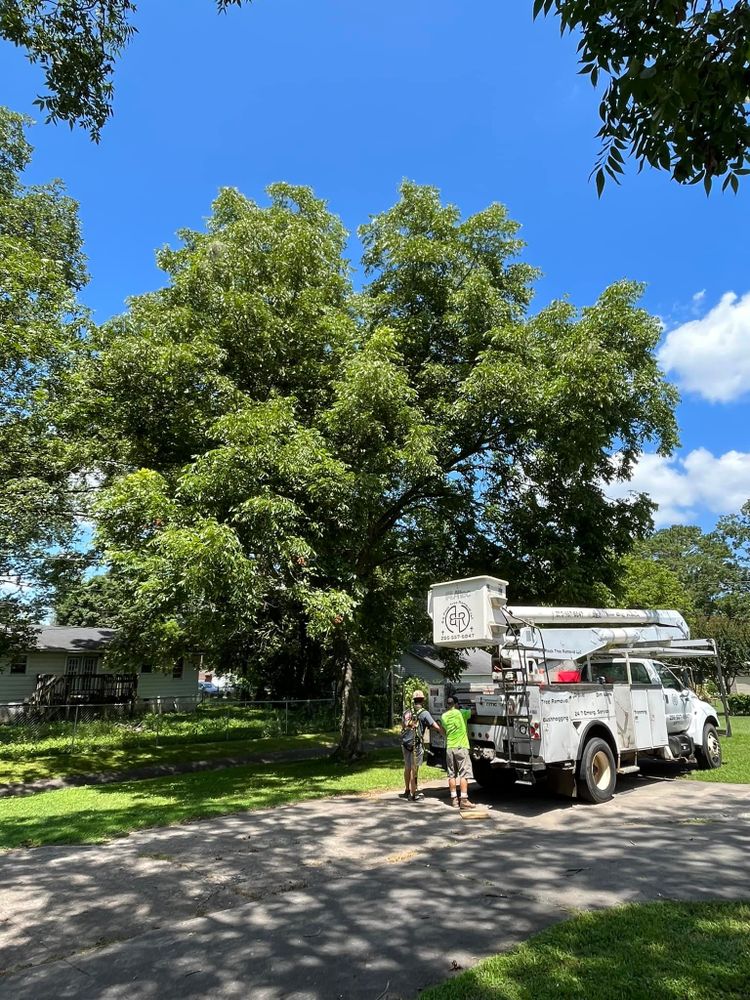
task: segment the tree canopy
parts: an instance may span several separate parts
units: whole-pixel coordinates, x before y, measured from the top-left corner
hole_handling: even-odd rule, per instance
[[[76,491],[86,487],[70,480],[65,446],[56,430],[64,393],[65,375],[72,365],[81,337],[85,317],[77,304],[76,294],[86,279],[76,206],[57,182],[40,186],[24,186],[19,179],[32,154],[24,135],[24,118],[0,107],[0,482],[0,650],[23,641],[26,629],[49,599],[50,590],[70,566],[64,553],[75,530]]]
[[[37,97],[35,103],[45,112],[47,121],[61,121],[82,126],[98,141],[101,130],[112,113],[113,77],[116,61],[137,29],[131,21],[138,5],[132,0],[103,0],[93,3],[88,0],[0,0],[0,37],[25,50],[29,61],[42,66],[47,92]],[[217,10],[223,11],[243,0],[216,0]]]
[[[631,553],[622,560],[623,573],[617,595],[623,607],[630,608],[661,609],[675,609],[690,616],[694,611],[693,595],[674,570],[662,561]],[[637,545],[636,552],[641,549]]]
[[[743,616],[750,619],[750,498],[738,513],[724,516],[719,519],[716,530],[718,535],[731,550],[735,576],[731,591],[723,596],[722,609],[735,617]]]
[[[529,316],[535,270],[522,260],[518,226],[497,203],[465,219],[432,188],[404,183],[397,203],[360,228],[365,283],[355,292],[344,253],[348,234],[311,190],[278,183],[269,189],[270,204],[262,206],[229,189],[219,194],[205,232],[182,231],[182,248],[160,252],[168,283],[159,291],[132,299],[128,312],[91,334],[88,356],[70,382],[68,418],[82,467],[98,470],[97,544],[118,592],[126,596],[119,610],[123,655],[168,661],[186,649],[201,649],[218,667],[270,663],[292,683],[335,678],[344,700],[343,748],[352,753],[359,743],[357,684],[426,632],[425,593],[435,579],[493,570],[511,579],[516,598],[583,599],[615,581],[622,552],[649,527],[652,505],[643,495],[613,502],[604,495],[605,482],[628,476],[647,441],[666,452],[675,444],[674,393],[654,359],[660,324],[638,306],[639,286],[624,281],[606,289],[596,303],[580,310],[563,301]]]
[[[534,14],[556,12],[563,28],[578,35],[581,70],[596,87],[600,79],[607,80],[600,107],[602,149],[595,171],[599,192],[609,177],[617,181],[624,170],[624,155],[631,155],[639,165],[668,171],[678,183],[703,183],[708,193],[715,178],[723,178],[723,186],[738,190],[739,178],[747,174],[750,145],[750,4],[745,0],[608,0],[534,0]]]
[[[715,531],[705,533],[696,525],[677,525],[659,530],[634,546],[633,557],[669,572],[671,578],[677,580],[684,592],[688,610],[692,609],[706,616],[726,609],[726,601],[736,599],[743,587],[742,574],[734,547],[722,528],[722,520]]]

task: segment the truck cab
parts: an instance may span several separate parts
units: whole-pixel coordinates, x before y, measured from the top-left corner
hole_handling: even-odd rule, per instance
[[[581,671],[581,680],[593,683],[616,684],[627,684],[636,690],[642,687],[661,687],[663,694],[668,735],[689,734],[698,747],[702,745],[704,728],[707,722],[717,725],[716,712],[713,706],[699,698],[696,693],[685,684],[674,670],[658,660],[631,657],[609,659],[590,658]]]

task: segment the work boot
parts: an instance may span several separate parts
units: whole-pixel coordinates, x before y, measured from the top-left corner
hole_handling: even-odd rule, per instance
[[[451,797],[450,803],[452,807],[459,807],[459,801],[457,797]]]
[[[477,808],[475,804],[467,799],[462,799],[460,804],[460,808],[465,809],[472,809]]]

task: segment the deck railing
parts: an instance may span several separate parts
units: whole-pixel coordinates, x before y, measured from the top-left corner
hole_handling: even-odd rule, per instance
[[[35,690],[30,700],[32,704],[45,705],[128,703],[136,697],[138,678],[135,673],[124,674],[68,674],[64,675],[38,674]]]

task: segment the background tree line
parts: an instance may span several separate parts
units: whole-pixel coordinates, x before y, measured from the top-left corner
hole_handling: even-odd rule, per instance
[[[657,531],[634,545],[632,551],[623,561],[623,599],[628,606],[677,608],[683,611],[695,636],[716,638],[725,680],[730,684],[740,675],[750,675],[750,500],[738,513],[720,518],[714,531],[704,532],[696,526],[675,526]]]

